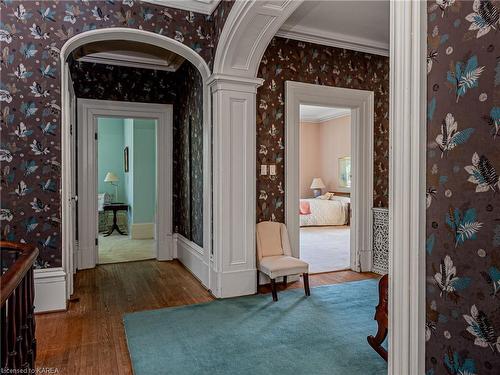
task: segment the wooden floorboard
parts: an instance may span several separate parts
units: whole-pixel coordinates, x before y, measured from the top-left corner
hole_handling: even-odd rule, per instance
[[[36,315],[38,348],[37,368],[57,368],[59,374],[115,374],[119,375],[132,373],[122,320],[123,314],[137,311],[208,302],[214,299],[188,271],[177,261],[159,262],[153,260],[124,263],[100,265],[94,269],[79,271],[75,281],[75,293],[67,311],[55,313]],[[311,287],[379,277],[371,273],[357,273],[350,271],[340,271],[309,276]],[[288,284],[287,288],[298,288],[303,286],[301,280]],[[269,293],[269,287],[261,286],[258,293]]]

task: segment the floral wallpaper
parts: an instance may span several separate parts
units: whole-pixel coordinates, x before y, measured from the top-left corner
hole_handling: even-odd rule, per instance
[[[176,73],[177,77],[176,83],[177,97],[174,107],[174,133],[173,152],[174,156],[173,201],[174,230],[199,245],[203,247],[203,82],[200,73],[190,64],[185,62]]]
[[[275,37],[265,52],[260,65],[258,76],[266,80],[257,92],[257,171],[261,164],[277,164],[277,176],[257,176],[257,220],[284,220],[284,161],[284,136],[285,132],[284,125],[285,81],[289,80],[347,88],[370,90],[374,92],[375,100],[374,147],[374,207],[388,207],[388,187],[389,125],[388,121],[389,99],[389,59],[386,57]]]
[[[176,99],[176,86],[175,82],[177,73],[158,70],[132,68],[121,66],[75,61],[71,61],[70,66],[70,71],[74,86],[75,93],[78,98],[89,98],[93,99],[158,103],[174,103]]]
[[[427,185],[427,268],[426,375],[452,374],[486,375],[500,374],[500,176],[500,57],[499,53],[500,3],[488,1],[436,1],[428,2],[428,62]]]
[[[0,20],[1,64],[0,92],[1,110],[0,122],[1,130],[0,154],[1,168],[1,224],[0,233],[2,239],[32,243],[41,250],[37,267],[56,267],[61,265],[61,216],[60,212],[61,146],[60,118],[61,112],[60,93],[60,70],[59,55],[61,48],[70,37],[88,30],[116,27],[136,28],[168,36],[192,48],[211,66],[215,49],[212,34],[218,41],[220,30],[233,3],[221,3],[214,13],[214,17],[134,0],[116,0],[96,1],[92,0],[70,1],[57,0],[41,1],[0,0]]]
[[[230,11],[234,4],[234,0],[222,0],[211,15],[213,22],[212,42],[214,46],[214,51],[216,50],[222,30],[228,15]],[[213,56],[212,63],[215,56],[215,51]],[[212,65],[209,66],[212,68]]]

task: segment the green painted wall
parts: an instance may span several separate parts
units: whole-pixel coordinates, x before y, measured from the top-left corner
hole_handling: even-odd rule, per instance
[[[104,181],[107,172],[112,171],[119,177],[118,188],[118,197],[120,202],[125,202],[130,206],[128,223],[151,223],[155,221],[156,196],[156,120],[138,119],[98,118],[98,193],[108,192],[114,196],[115,192],[114,186]],[[129,172],[125,174],[123,151],[127,145],[129,149]]]
[[[142,119],[134,119],[133,130],[134,128],[133,157],[134,172],[133,173],[134,185],[133,190],[134,202],[133,223],[152,223],[155,219],[156,191],[156,120]]]
[[[108,171],[111,171],[119,177],[118,188],[118,200],[123,202],[125,198],[125,181],[123,161],[124,133],[124,120],[117,118],[98,118],[98,193],[108,193],[112,195],[114,200],[115,190],[114,186],[109,183],[103,182]]]
[[[156,198],[156,121],[143,119],[124,119],[124,147],[129,146],[129,172],[124,174],[124,198],[126,203],[130,206],[129,215],[129,224],[136,223],[151,223],[155,221]]]

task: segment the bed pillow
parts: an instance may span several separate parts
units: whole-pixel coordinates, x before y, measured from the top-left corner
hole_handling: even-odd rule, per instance
[[[328,192],[323,195],[318,196],[317,199],[326,200],[331,200],[334,195],[334,193]]]
[[[309,215],[311,214],[310,203],[306,201],[300,201],[299,212],[300,215]]]

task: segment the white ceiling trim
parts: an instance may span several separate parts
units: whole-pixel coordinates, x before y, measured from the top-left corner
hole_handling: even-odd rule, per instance
[[[102,64],[131,67],[146,69],[160,70],[174,72],[178,69],[181,64],[172,65],[167,62],[160,59],[137,56],[118,54],[110,52],[98,52],[100,53],[95,53],[79,58],[77,61]],[[185,60],[183,59],[181,63]]]
[[[204,14],[211,15],[218,5],[221,0],[143,0],[143,2],[180,9]]]
[[[335,119],[344,117],[352,115],[351,114],[351,112],[348,108],[347,110],[333,114],[325,116],[319,117],[300,116],[300,121],[304,123],[309,123],[314,124],[326,122]]]
[[[356,37],[340,33],[326,31],[302,26],[291,26],[284,24],[276,34],[276,36],[307,42],[328,46],[347,49],[356,51],[385,56],[389,56],[389,44],[364,38]]]

